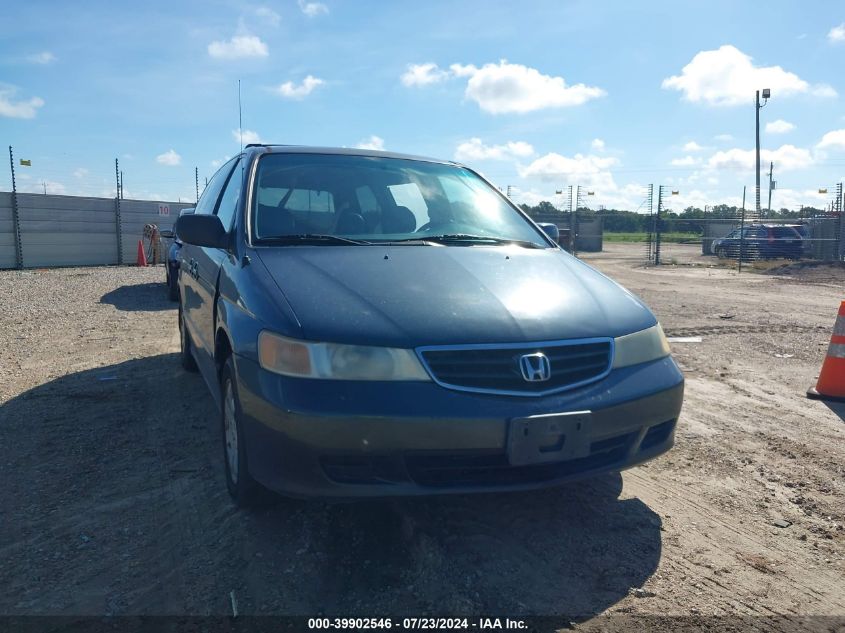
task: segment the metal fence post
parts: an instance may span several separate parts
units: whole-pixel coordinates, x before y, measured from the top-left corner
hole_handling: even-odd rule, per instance
[[[115,217],[117,245],[117,261],[118,265],[123,265],[123,252],[121,224],[121,199],[120,195],[121,183],[118,159],[116,157],[115,162],[116,184],[115,209]]]
[[[837,186],[837,196],[838,218],[839,227],[838,238],[838,260],[845,260],[845,209],[843,209],[843,200],[845,197],[845,192],[843,192],[843,183],[839,183]]]
[[[647,188],[646,201],[645,201],[648,207],[648,217],[645,224],[646,232],[646,247],[647,263],[651,263],[653,256],[653,235],[652,230],[654,209],[653,206],[653,184],[649,184]]]
[[[744,186],[743,191],[742,206],[740,228],[740,248],[738,262],[738,275],[742,270],[742,264],[745,253],[744,244],[745,246],[745,218],[746,186]]]
[[[570,252],[572,255],[577,257],[577,232],[578,228],[577,217],[577,209],[580,202],[580,192],[581,186],[576,185],[574,200],[570,194]]]
[[[654,260],[655,265],[660,265],[661,232],[662,232],[661,221],[662,195],[664,187],[663,185],[659,186],[657,212],[655,219],[655,237]]]
[[[12,146],[10,144],[9,150],[12,184],[12,210],[14,239],[16,259],[16,268],[23,269],[22,235],[21,237],[20,219],[17,194],[13,154]]]

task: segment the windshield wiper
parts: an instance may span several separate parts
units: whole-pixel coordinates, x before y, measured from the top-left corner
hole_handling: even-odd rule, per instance
[[[275,244],[304,244],[308,245],[319,244],[348,245],[371,245],[372,243],[367,241],[326,234],[297,234],[263,237],[259,238],[261,242],[271,242]]]
[[[422,238],[426,241],[446,244],[463,243],[471,243],[505,245],[515,245],[527,248],[545,248],[542,246],[530,241],[519,240],[489,236],[457,233],[453,234],[430,235]]]

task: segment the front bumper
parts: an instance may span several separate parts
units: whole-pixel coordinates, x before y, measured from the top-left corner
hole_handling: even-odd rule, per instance
[[[618,471],[654,458],[672,447],[683,396],[683,377],[671,357],[641,365],[615,370],[602,381],[572,391],[538,398],[496,396],[453,391],[432,383],[343,382],[286,378],[261,370],[255,362],[237,355],[238,388],[251,475],[268,488],[287,495],[310,497],[371,497],[532,489],[609,471]],[[523,466],[510,466],[507,451],[509,426],[511,419],[576,411],[590,411],[589,454],[576,459]]]

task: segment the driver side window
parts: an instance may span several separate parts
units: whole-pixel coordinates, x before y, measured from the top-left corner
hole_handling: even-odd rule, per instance
[[[212,177],[202,194],[195,208],[195,214],[213,214],[221,191],[226,183],[229,174],[234,163],[238,157],[232,159],[221,167]]]

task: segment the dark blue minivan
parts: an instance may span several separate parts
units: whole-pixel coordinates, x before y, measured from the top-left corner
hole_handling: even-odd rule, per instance
[[[239,505],[248,502],[259,485],[290,496],[359,497],[529,489],[634,466],[671,448],[683,397],[683,379],[654,314],[632,293],[569,254],[477,172],[455,163],[375,151],[250,145],[213,175],[193,214],[180,217],[179,322],[183,366],[200,371],[219,407],[227,488]]]

